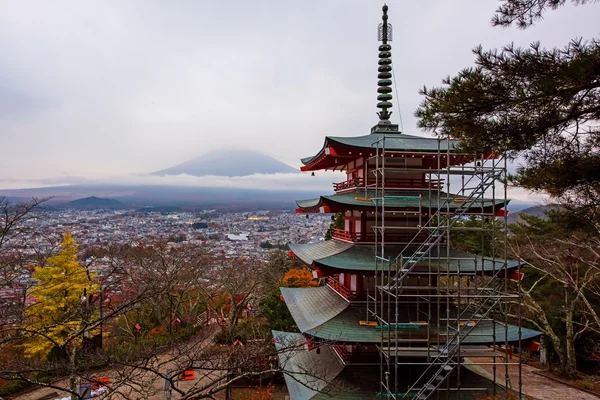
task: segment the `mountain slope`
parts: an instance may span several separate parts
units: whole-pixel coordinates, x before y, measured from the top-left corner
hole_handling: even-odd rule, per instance
[[[508,224],[512,224],[522,221],[519,215],[523,214],[535,216],[541,218],[546,219],[545,211],[561,209],[561,206],[557,204],[550,204],[548,205],[543,205],[526,208],[518,212],[509,213],[507,220]]]
[[[204,176],[208,175],[225,176],[231,177],[236,176],[245,176],[257,174],[294,173],[300,171],[274,158],[257,152],[245,150],[224,150],[206,154],[175,166],[151,173],[154,175],[173,175],[186,174],[196,176]]]
[[[72,208],[87,209],[108,208],[110,209],[123,208],[124,204],[117,200],[105,198],[100,198],[93,196],[83,198],[71,201],[67,203],[67,207]]]

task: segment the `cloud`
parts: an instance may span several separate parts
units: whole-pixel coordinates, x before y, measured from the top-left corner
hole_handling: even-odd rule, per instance
[[[153,175],[136,175],[132,174],[117,176],[89,178],[70,176],[63,176],[58,178],[37,180],[0,180],[0,190],[67,186],[71,185],[129,187],[144,186],[179,187],[192,187],[237,188],[253,190],[264,190],[313,192],[323,194],[333,193],[332,183],[345,180],[345,174],[338,172],[317,172],[314,177],[310,173],[264,174],[257,174],[241,177],[209,176],[198,177],[184,174],[159,176]],[[519,207],[520,204],[537,205],[552,203],[551,199],[546,195],[532,192],[516,187],[509,187],[507,195],[513,203],[509,208]],[[451,192],[456,193],[460,188],[460,180],[455,178],[451,184]],[[502,185],[497,185],[495,198],[503,198],[504,194]],[[485,193],[488,198],[492,197],[491,189]]]
[[[338,173],[317,174],[313,176],[307,173],[269,174],[257,174],[241,177],[209,176],[198,177],[184,174],[159,176],[153,175],[128,175],[93,178],[86,178],[65,176],[60,178],[37,180],[0,180],[0,189],[12,189],[50,187],[70,185],[104,185],[127,186],[158,186],[235,188],[286,191],[313,191],[327,193],[332,192],[332,182],[338,182],[344,180],[344,174]]]
[[[63,171],[87,177],[143,173],[162,169],[215,149],[226,151],[229,145],[261,151],[297,167],[299,158],[314,154],[322,145],[324,136],[353,136],[366,134],[376,121],[376,30],[381,17],[381,4],[359,0],[280,2],[273,0],[183,1],[174,6],[167,2],[135,0],[109,0],[100,2],[26,0],[4,2],[0,14],[0,128],[0,179],[42,179],[60,175]],[[445,0],[390,3],[390,22],[394,25],[393,58],[398,97],[394,91],[394,122],[399,122],[398,104],[406,133],[419,134],[413,113],[422,99],[417,92],[423,86],[439,85],[442,78],[474,63],[471,49],[480,43],[486,48],[496,48],[511,42],[524,45],[539,39],[544,46],[562,46],[575,36],[587,38],[597,34],[593,5],[578,7],[566,6],[545,15],[545,20],[529,30],[491,28],[489,20],[497,6],[497,0],[474,0],[461,6]]]

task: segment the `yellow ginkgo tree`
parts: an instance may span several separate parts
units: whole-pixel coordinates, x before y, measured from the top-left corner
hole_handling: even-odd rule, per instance
[[[26,339],[23,345],[25,354],[28,358],[44,358],[54,349],[58,350],[60,355],[68,359],[71,363],[75,363],[77,351],[80,347],[84,337],[93,333],[97,328],[98,315],[92,306],[90,300],[91,296],[98,291],[99,285],[94,282],[94,277],[77,259],[78,245],[70,233],[66,232],[63,237],[60,250],[58,254],[47,259],[45,265],[36,267],[32,275],[36,282],[29,295],[35,300],[33,304],[26,308],[24,323],[21,330],[26,334]]]

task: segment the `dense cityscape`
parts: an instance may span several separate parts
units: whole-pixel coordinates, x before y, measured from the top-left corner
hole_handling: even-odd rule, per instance
[[[39,211],[23,222],[25,237],[19,237],[19,243],[28,242],[38,249],[51,248],[59,242],[66,231],[70,232],[82,248],[112,244],[117,244],[134,246],[159,240],[169,242],[171,246],[188,245],[203,247],[214,254],[235,257],[251,256],[256,259],[268,260],[273,249],[285,249],[288,242],[303,243],[311,243],[321,241],[331,222],[331,216],[319,214],[307,216],[288,211],[274,210],[228,213],[210,209],[199,212],[169,212],[153,211],[149,208],[145,211],[99,209],[87,210],[69,209],[54,211]],[[0,299],[4,298],[14,292],[13,288],[1,288]],[[29,277],[27,270],[18,283],[27,285]],[[11,248],[11,242],[5,244],[6,252]]]

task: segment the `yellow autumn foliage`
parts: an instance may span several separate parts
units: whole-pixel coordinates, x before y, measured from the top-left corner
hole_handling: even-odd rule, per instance
[[[88,270],[80,265],[77,259],[78,245],[69,232],[64,234],[61,249],[57,255],[47,259],[45,266],[37,266],[31,276],[38,281],[29,295],[35,298],[35,302],[25,310],[25,319],[23,328],[28,335],[24,347],[26,357],[45,356],[56,346],[68,352],[74,346],[78,346],[83,336],[83,329],[85,322],[94,318],[94,313],[87,309],[87,303],[84,297],[84,290],[88,297],[99,289],[98,285],[93,282],[93,276],[88,275]]]

